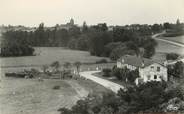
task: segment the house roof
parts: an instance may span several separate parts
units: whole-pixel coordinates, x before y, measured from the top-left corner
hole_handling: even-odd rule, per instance
[[[146,58],[142,58],[135,56],[130,55],[126,55],[124,56],[123,56],[119,59],[118,60],[119,62],[123,62],[123,63],[137,67],[146,67],[154,63],[157,63],[152,60]]]

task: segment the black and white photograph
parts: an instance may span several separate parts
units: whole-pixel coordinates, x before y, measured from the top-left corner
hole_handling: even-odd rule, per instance
[[[184,0],[0,0],[0,114],[184,114]]]

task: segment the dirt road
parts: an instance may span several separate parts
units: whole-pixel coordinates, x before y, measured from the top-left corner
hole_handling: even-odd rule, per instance
[[[84,72],[80,72],[80,74],[81,76],[93,81],[111,90],[116,93],[117,93],[120,88],[124,89],[126,88],[122,86],[113,82],[103,79],[100,78],[93,75],[95,73],[101,72],[99,71],[86,71]]]

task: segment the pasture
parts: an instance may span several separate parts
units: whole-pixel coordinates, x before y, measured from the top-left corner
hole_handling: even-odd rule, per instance
[[[158,44],[156,48],[156,52],[159,53],[177,53],[183,55],[184,55],[184,48],[182,47],[181,47],[167,43],[163,41],[157,40]]]
[[[183,44],[184,44],[184,34],[183,36],[169,37],[165,37],[161,36],[160,38],[172,41],[177,42]]]
[[[18,57],[12,57],[0,58],[1,67],[12,66],[16,67],[21,66],[39,66],[47,64],[50,64],[55,61],[59,61],[62,64],[66,62],[70,62],[73,63],[77,61],[79,61],[83,63],[94,63],[99,60],[104,58],[102,57],[91,56],[89,52],[85,51],[73,50],[67,49],[60,47],[36,47],[35,50],[36,56],[32,56]]]
[[[105,92],[111,92],[100,85],[89,80],[84,80],[80,79],[76,80],[73,79],[69,80],[44,79],[44,82],[39,82],[38,79],[31,79],[11,78],[7,78],[2,75],[6,72],[13,72],[20,71],[24,69],[28,69],[33,68],[39,69],[43,65],[48,64],[48,65],[55,61],[60,61],[61,65],[66,62],[75,63],[73,62],[79,61],[83,63],[88,63],[81,66],[81,69],[86,70],[90,69],[94,69],[98,66],[112,67],[112,64],[110,63],[106,65],[102,64],[94,65],[96,64],[91,64],[104,58],[92,56],[87,52],[83,51],[70,50],[58,47],[37,47],[36,50],[37,56],[17,57],[0,58],[0,62],[1,66],[0,71],[1,76],[0,77],[0,104],[1,102],[0,109],[0,114],[59,114],[58,109],[62,107],[66,107],[71,108],[79,99],[83,99],[85,97],[90,93],[101,94]],[[56,90],[53,89],[54,86],[59,86],[60,89]]]

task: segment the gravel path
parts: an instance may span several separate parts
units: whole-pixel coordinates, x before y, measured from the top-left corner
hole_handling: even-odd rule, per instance
[[[109,89],[116,93],[118,92],[120,88],[125,89],[125,87],[110,81],[97,77],[92,74],[100,72],[102,71],[86,71],[84,72],[80,72],[80,74],[82,77],[86,77],[85,78],[93,81]]]

